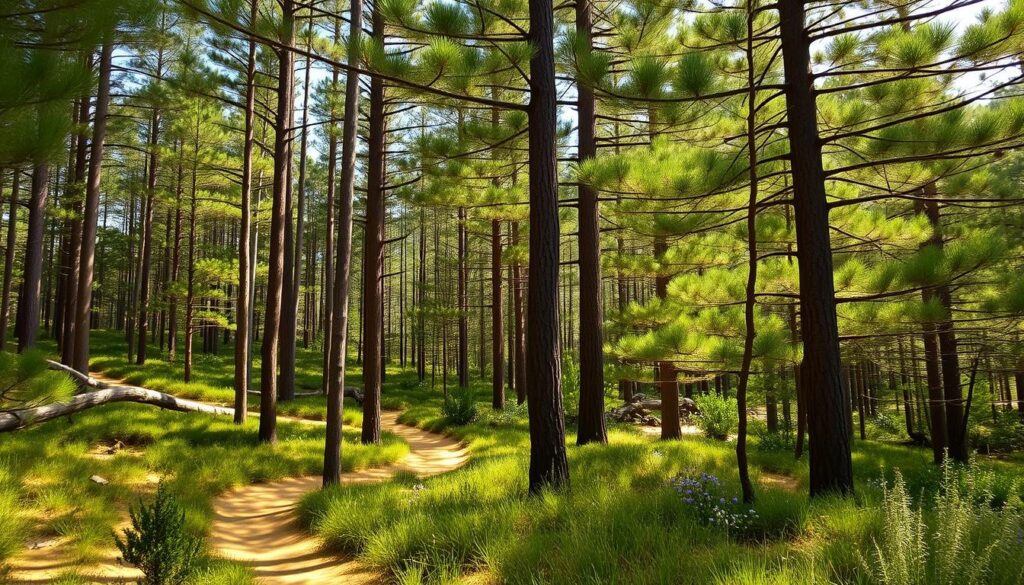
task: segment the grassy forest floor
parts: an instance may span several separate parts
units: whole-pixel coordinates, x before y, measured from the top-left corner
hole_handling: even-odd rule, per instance
[[[878,583],[875,550],[896,530],[885,510],[887,489],[899,469],[909,494],[924,501],[942,482],[942,471],[931,464],[930,450],[877,440],[854,441],[856,496],[807,501],[807,462],[794,460],[789,445],[751,438],[751,464],[758,500],[749,508],[731,502],[740,493],[733,444],[690,435],[677,442],[662,442],[629,425],[612,424],[608,445],[570,446],[571,489],[530,498],[526,492],[529,445],[525,408],[513,405],[501,412],[490,411],[488,382],[475,384],[477,417],[467,424],[456,424],[442,413],[442,389],[419,385],[413,373],[390,368],[383,389],[385,407],[402,411],[400,421],[445,433],[470,445],[471,462],[462,469],[424,480],[402,473],[382,484],[349,486],[308,494],[299,509],[304,523],[329,544],[402,584],[476,582],[584,584],[611,583]],[[238,428],[228,420],[206,415],[165,412],[141,405],[112,405],[0,437],[0,561],[30,539],[61,537],[71,540],[78,561],[87,562],[111,545],[111,531],[123,516],[127,505],[152,492],[157,479],[164,479],[185,507],[191,528],[204,534],[210,529],[213,497],[238,484],[320,472],[324,430],[282,421],[276,447],[257,445],[255,419]],[[230,347],[220,355],[196,355],[193,383],[180,382],[181,364],[151,358],[143,368],[128,364],[120,335],[99,331],[94,336],[91,369],[128,382],[185,397],[226,404],[232,400]],[[1006,502],[1021,494],[1024,469],[1020,457],[978,459],[973,471],[956,477],[980,485],[987,502]],[[954,554],[968,560],[982,556],[999,569],[982,582],[1019,583],[1024,548],[988,551],[978,525]],[[354,428],[347,428],[343,453],[346,469],[393,463],[407,453],[407,446],[392,435],[379,447],[361,447]],[[732,525],[706,521],[700,508],[686,504],[690,483],[676,489],[673,478],[696,478],[721,505]],[[320,357],[315,351],[300,350],[297,377],[300,392],[320,388]],[[281,414],[322,419],[324,398],[302,397],[280,405]],[[235,566],[214,562],[204,575],[209,583],[246,583],[251,578]],[[346,401],[346,425],[358,425],[361,419],[354,404]],[[358,367],[351,367],[348,384],[359,386]],[[110,481],[106,486],[88,480],[93,474]],[[573,445],[575,432],[570,418],[567,440]],[[249,396],[251,408],[258,408],[258,396]],[[1000,554],[1019,561],[1000,564]]]

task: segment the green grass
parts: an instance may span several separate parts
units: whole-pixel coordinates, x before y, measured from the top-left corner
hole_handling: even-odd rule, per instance
[[[284,477],[319,473],[323,462],[324,427],[280,420],[277,445],[261,445],[257,440],[258,421],[253,417],[243,426],[234,425],[228,417],[164,411],[145,405],[111,404],[0,437],[0,563],[23,545],[30,534],[36,537],[60,536],[69,538],[76,562],[88,562],[113,545],[112,528],[124,517],[128,505],[155,490],[155,480],[163,478],[183,507],[191,530],[206,532],[212,516],[212,498],[232,486]],[[181,366],[151,359],[143,369],[127,365],[124,358],[105,352],[122,351],[125,345],[114,334],[99,332],[93,337],[94,363],[105,364],[109,376],[129,375],[135,382],[183,396],[208,400],[220,397],[230,401],[230,378],[225,389],[217,385],[231,367],[230,356],[205,356],[197,361],[196,383],[187,386],[171,374]],[[347,470],[384,465],[400,460],[408,451],[408,445],[392,434],[384,432],[382,445],[366,446],[359,443],[359,429],[348,426],[344,429],[343,468]],[[211,583],[246,582],[238,566],[220,564],[211,568]],[[127,447],[109,456],[104,449],[119,441]],[[107,485],[96,484],[88,479],[95,474],[109,481]]]
[[[383,484],[346,486],[308,495],[300,508],[305,522],[331,546],[349,552],[398,583],[457,583],[464,575],[481,572],[509,584],[687,583],[742,584],[874,583],[868,562],[887,521],[881,507],[881,482],[892,482],[898,468],[911,495],[934,489],[941,479],[928,450],[880,440],[854,441],[855,497],[807,500],[807,460],[796,461],[785,445],[761,448],[753,437],[750,455],[757,496],[753,527],[739,534],[708,526],[687,507],[668,482],[678,474],[706,472],[721,477],[729,494],[740,494],[733,443],[690,436],[681,441],[660,442],[624,424],[610,427],[610,445],[574,446],[571,425],[567,435],[572,482],[568,489],[530,497],[526,485],[529,443],[525,408],[511,406],[500,414],[487,407],[488,384],[478,382],[478,419],[466,425],[454,425],[442,415],[442,391],[418,384],[413,374],[390,367],[382,395],[386,406],[405,409],[399,420],[460,439],[471,446],[472,461],[460,470],[421,481],[404,473]],[[151,469],[164,472],[189,511],[189,520],[198,531],[208,526],[210,496],[237,483],[318,470],[323,431],[282,422],[280,444],[272,449],[254,444],[252,424],[241,430],[226,421],[153,411],[144,407],[123,406],[76,417],[74,422],[58,421],[17,436],[23,453],[0,442],[0,461],[12,461],[10,476],[20,482],[12,505],[0,490],[0,510],[29,501],[28,509],[47,516],[50,530],[78,531],[85,556],[91,539],[120,512],[117,505]],[[179,364],[152,358],[143,369],[127,363],[119,334],[100,332],[94,338],[92,368],[149,387],[212,402],[231,403],[231,355],[196,356],[194,384],[182,385]],[[1024,480],[1020,456],[978,459],[994,504],[1013,500]],[[83,449],[115,438],[139,446],[140,453],[125,453],[100,462],[82,459]],[[209,566],[201,583],[249,583],[252,576],[241,567],[228,563]],[[367,452],[346,444],[346,465],[366,465],[401,454],[403,444]],[[319,355],[299,350],[299,391],[319,386]],[[321,396],[280,403],[282,413],[319,418],[325,409]],[[78,480],[88,471],[115,480],[104,489]],[[358,411],[346,403],[346,422],[359,423]],[[352,368],[349,384],[359,385],[359,374]],[[53,454],[49,464],[39,457]]]
[[[879,481],[892,481],[895,468],[902,469],[908,485],[917,490],[936,485],[940,473],[930,463],[930,451],[877,442],[855,442],[854,459],[857,487],[856,497],[807,500],[807,461],[795,461],[790,452],[763,452],[751,447],[752,473],[757,486],[756,519],[753,528],[740,536],[704,525],[667,483],[680,472],[708,472],[722,478],[731,494],[740,494],[733,444],[690,436],[679,442],[662,442],[640,435],[632,427],[612,426],[608,445],[573,446],[572,428],[568,438],[571,488],[534,497],[527,495],[528,439],[525,411],[493,415],[483,403],[477,422],[451,427],[442,416],[439,394],[396,384],[392,392],[411,404],[400,420],[444,432],[471,444],[472,462],[458,471],[422,481],[400,476],[383,485],[333,489],[308,495],[300,508],[304,518],[330,545],[351,553],[401,583],[456,583],[459,575],[484,571],[509,584],[688,583],[750,584],[869,583],[863,564],[882,528]],[[991,472],[996,501],[1019,488],[1024,472],[1018,464],[982,459],[977,467]],[[797,486],[758,481],[764,473],[784,475]]]

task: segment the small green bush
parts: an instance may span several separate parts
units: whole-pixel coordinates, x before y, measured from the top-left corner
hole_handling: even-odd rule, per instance
[[[882,484],[882,510],[884,525],[878,537],[874,539],[874,551],[870,559],[862,557],[862,562],[872,581],[881,585],[921,585],[934,583],[991,584],[1011,584],[1024,582],[1024,567],[1019,562],[1021,551],[1021,532],[1024,528],[1024,508],[1015,494],[1002,506],[997,505],[987,477],[972,470],[947,463],[942,467],[942,478],[938,489],[916,506],[901,474],[897,471],[893,485]]]
[[[696,424],[706,436],[720,440],[726,440],[728,436],[738,425],[739,419],[736,399],[726,398],[713,393],[696,398],[697,405],[701,412],[696,418]]]
[[[160,483],[154,503],[148,506],[143,504],[130,510],[131,528],[124,530],[124,540],[115,536],[116,544],[126,562],[140,569],[145,576],[141,583],[145,585],[181,585],[188,583],[196,569],[203,543],[202,538],[186,533],[184,512],[162,482]]]
[[[753,434],[756,439],[754,446],[757,451],[763,453],[776,453],[793,451],[795,444],[795,438],[793,433],[782,430],[772,431],[768,431],[766,425],[760,424],[752,425]]]
[[[499,410],[488,409],[481,417],[483,422],[493,427],[512,427],[518,423],[527,421],[527,407],[526,403],[518,404],[514,399],[507,402],[504,408]]]
[[[1024,421],[1017,412],[1011,411],[1009,412],[999,412],[995,420],[986,423],[986,432],[972,433],[971,442],[983,453],[1011,453],[1017,451],[1024,450]]]
[[[464,425],[474,421],[477,415],[476,400],[472,387],[454,389],[445,399],[442,405],[442,415],[449,424],[456,425]]]

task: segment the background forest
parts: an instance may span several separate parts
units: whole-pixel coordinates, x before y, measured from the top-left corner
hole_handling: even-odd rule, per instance
[[[353,558],[378,583],[1024,583],[1024,254],[1024,3],[1019,0],[768,1],[641,0],[10,0],[0,7],[0,237],[3,251],[0,352],[0,581],[75,583],[115,578],[150,583],[311,583],[346,576],[269,570],[253,550],[228,555],[222,515],[225,498],[256,485],[305,478],[282,513],[300,517],[299,540],[325,544],[322,571]],[[111,533],[149,535],[139,512],[176,526],[156,564],[115,543]],[[33,554],[48,554],[59,570],[31,568]],[[450,458],[428,469],[416,465],[433,454]]]

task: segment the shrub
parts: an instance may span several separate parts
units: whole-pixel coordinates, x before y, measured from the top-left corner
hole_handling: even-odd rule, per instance
[[[767,431],[767,425],[751,425],[756,441],[754,444],[755,449],[760,452],[765,453],[787,452],[793,450],[795,445],[794,440],[795,438],[793,433],[781,430],[773,431]]]
[[[986,423],[988,433],[979,433],[972,437],[972,442],[981,452],[990,453],[1010,453],[1024,449],[1024,421],[1017,412],[999,412],[996,420]]]
[[[1007,584],[1024,582],[1024,569],[1019,562],[1024,546],[1021,541],[1024,528],[1024,510],[1019,497],[1013,494],[1003,506],[996,506],[986,478],[969,469],[962,470],[948,462],[943,467],[939,488],[930,496],[931,510],[915,506],[901,474],[897,471],[894,485],[882,484],[882,511],[884,523],[881,535],[874,540],[874,551],[871,560],[861,559],[873,581],[885,585],[911,585],[931,583],[978,583]]]
[[[696,402],[700,412],[696,419],[696,424],[706,436],[724,441],[738,424],[739,420],[737,409],[737,400],[723,397],[713,393],[696,398]]]
[[[891,412],[880,412],[875,416],[870,418],[866,421],[876,428],[881,436],[892,438],[905,437],[905,422],[901,415]]]
[[[510,427],[526,420],[527,414],[527,403],[519,404],[514,399],[507,402],[504,408],[500,410],[488,409],[482,416],[483,421],[487,424],[493,427]]]
[[[130,510],[131,528],[124,530],[124,540],[115,536],[116,544],[126,562],[140,569],[145,576],[142,583],[146,585],[179,585],[187,583],[195,571],[203,541],[200,537],[188,534],[185,529],[185,514],[162,482],[158,488],[154,502],[148,506],[143,504]]]
[[[459,425],[464,425],[473,421],[477,417],[476,400],[473,390],[470,387],[454,389],[445,399],[442,405],[442,414],[448,424]]]

